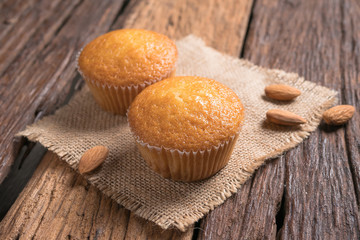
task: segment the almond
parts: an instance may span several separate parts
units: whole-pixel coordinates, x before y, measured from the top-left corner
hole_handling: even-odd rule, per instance
[[[326,123],[330,125],[340,125],[344,124],[349,120],[351,119],[355,111],[355,109],[353,106],[349,105],[339,105],[326,110],[323,114],[323,118]]]
[[[90,172],[94,170],[98,167],[104,162],[108,155],[109,151],[107,147],[99,145],[87,150],[82,156],[79,163],[78,168],[78,169],[81,175],[82,174]]]
[[[270,85],[265,88],[265,92],[266,96],[272,99],[284,101],[288,101],[293,99],[300,95],[301,95],[301,91],[293,87],[286,85],[279,84],[277,85]]]
[[[306,123],[306,120],[303,118],[291,112],[283,110],[277,109],[270,109],[266,114],[268,121],[269,121],[276,124],[289,126],[293,126],[301,124]]]

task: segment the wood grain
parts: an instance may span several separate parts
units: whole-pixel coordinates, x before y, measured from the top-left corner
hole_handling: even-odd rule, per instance
[[[178,39],[191,34],[201,37],[208,45],[228,54],[238,56],[242,48],[249,20],[253,0],[246,0],[240,1],[228,0],[224,1],[218,0],[210,0],[205,3],[201,0],[187,0],[179,1],[162,0],[160,1],[152,0],[146,1],[137,1],[130,5],[125,14],[120,17],[119,21],[114,24],[113,29],[121,27],[144,28],[162,33],[167,35],[174,39]]]
[[[39,160],[44,156],[47,151],[48,150],[39,143],[35,143],[27,141],[26,140],[22,148],[14,163],[9,174],[2,184],[0,184],[0,221],[2,220],[23,189],[32,176],[33,173],[39,164]],[[29,159],[25,161],[21,161],[24,159]]]
[[[1,148],[0,155],[0,183],[4,179],[20,146],[13,146],[13,138],[14,134],[32,122],[40,111],[42,115],[52,112],[61,105],[69,92],[72,81],[76,74],[74,61],[76,54],[85,43],[96,36],[108,30],[121,6],[121,2],[102,1],[96,5],[86,2],[76,6],[76,1],[61,1],[61,4],[53,8],[51,13],[47,14],[53,18],[43,22],[36,30],[25,46],[1,77],[0,86],[0,111],[7,114],[0,114],[0,144]]]
[[[21,15],[23,15],[27,8],[28,9],[32,9],[35,4],[35,0],[31,1],[29,0],[25,1],[19,0],[5,0],[1,2],[0,3],[0,35],[1,38],[8,33],[8,32],[18,20]]]
[[[316,238],[335,239],[359,239],[359,176],[360,172],[359,141],[359,122],[357,114],[345,128],[332,128],[324,125],[303,144],[286,154],[284,158],[274,160],[258,170],[251,180],[242,187],[235,196],[213,211],[202,221],[199,236],[203,239],[273,239],[277,238],[288,239],[312,239]],[[244,57],[265,67],[280,68],[289,71],[296,72],[310,80],[340,91],[343,104],[357,105],[359,99],[359,45],[358,40],[360,31],[356,24],[359,17],[356,13],[359,8],[355,1],[332,1],[330,7],[327,1],[280,1],[258,0],[255,4],[249,31],[244,49]],[[279,233],[272,225],[282,229]],[[276,220],[274,215],[273,211],[278,211]],[[347,56],[345,63],[340,60]],[[358,197],[355,199],[354,188]],[[260,184],[254,184],[260,179]]]
[[[283,194],[285,171],[285,159],[283,157],[269,161],[268,164],[260,168],[251,179],[247,181],[235,195],[229,199],[222,205],[218,207],[201,221],[199,235],[199,239],[275,239],[277,231],[276,215],[279,209]]]
[[[360,208],[360,127],[360,40],[360,27],[358,23],[360,22],[360,5],[358,1],[348,1],[350,2],[345,2],[341,8],[341,14],[342,18],[341,25],[342,35],[341,46],[342,50],[341,59],[341,66],[342,70],[341,75],[342,82],[341,83],[341,102],[355,106],[356,111],[352,119],[345,127],[345,138],[349,163],[357,199],[358,208]]]
[[[6,238],[15,239],[19,237],[23,239],[40,238],[52,239],[57,238],[63,239],[67,238],[76,239],[85,239],[88,235],[97,236],[108,237],[113,234],[114,237],[123,237],[126,232],[126,228],[129,215],[127,211],[114,202],[104,196],[93,187],[88,184],[80,175],[76,174],[63,162],[59,161],[55,154],[48,152],[43,160],[38,167],[33,176],[11,209],[8,215],[13,216],[3,220],[0,227],[1,239]]]
[[[166,34],[173,38],[179,38],[190,33],[195,33],[217,48],[238,55],[240,51],[245,34],[250,13],[252,1],[229,1],[224,5],[222,1],[212,0],[205,4],[201,1],[132,1],[123,11],[119,9],[119,5],[113,6],[106,1],[100,6],[93,5],[89,2],[81,2],[75,9],[61,27],[39,53],[34,54],[33,62],[28,64],[24,62],[20,74],[13,70],[16,81],[11,83],[7,81],[8,97],[17,102],[6,107],[13,114],[28,117],[27,121],[11,123],[16,130],[33,120],[33,114],[39,110],[46,114],[52,111],[64,100],[73,79],[76,79],[73,54],[86,42],[105,31],[113,20],[116,20],[111,28],[132,27],[152,29]],[[0,238],[6,237],[17,238],[63,238],[78,239],[87,238],[105,239],[112,238],[163,239],[191,239],[193,232],[191,228],[186,233],[181,233],[176,230],[163,231],[149,222],[139,218],[130,213],[99,193],[65,165],[59,162],[53,154],[48,153],[39,166],[31,180],[3,220],[0,225]],[[30,97],[23,93],[22,99],[14,99],[13,93],[22,89],[16,89],[26,74],[32,76],[25,85],[28,89],[34,89]],[[15,104],[19,105],[19,111],[10,110]],[[218,38],[220,34],[226,35],[230,38]],[[8,138],[14,134],[8,131]],[[116,10],[120,16],[117,21]],[[50,237],[48,229],[52,229]],[[92,26],[87,29],[83,26]],[[89,17],[88,12],[93,13]],[[37,77],[40,72],[41,76]]]
[[[357,1],[264,1],[256,1],[248,37],[246,43],[244,56],[254,62],[266,67],[273,67],[295,72],[314,82],[330,87],[340,92],[340,99],[343,104],[356,104],[359,91],[359,53],[359,44],[356,40],[359,35],[359,28],[354,23],[359,20],[359,6]],[[291,239],[295,238],[306,239],[320,238],[331,239],[360,239],[359,211],[358,200],[353,189],[358,189],[356,182],[360,173],[358,166],[359,160],[359,150],[355,147],[359,140],[358,115],[345,127],[331,127],[323,125],[302,144],[286,155],[285,163],[284,219],[282,227],[277,237],[283,239]]]
[[[23,10],[21,15],[17,16],[12,16],[6,19],[8,23],[2,33],[0,39],[0,43],[2,47],[0,49],[0,75],[4,71],[24,47],[27,42],[32,38],[35,32],[47,21],[52,19],[54,25],[54,19],[53,12],[57,9],[61,11],[66,10],[71,10],[79,1],[44,1],[39,1],[34,4],[34,3]],[[65,12],[65,14],[58,15],[65,17],[69,14]],[[60,21],[56,21],[56,23],[61,23],[61,18]]]

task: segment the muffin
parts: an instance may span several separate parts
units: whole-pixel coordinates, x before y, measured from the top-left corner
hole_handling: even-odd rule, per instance
[[[139,93],[146,87],[156,82],[174,75],[175,71],[175,65],[178,53],[175,43],[167,37],[161,34],[150,31],[137,29],[123,29],[107,33],[98,37],[86,45],[80,53],[78,57],[78,70],[83,77],[90,89],[95,99],[104,110],[118,114],[125,115],[128,108],[135,97]]]
[[[128,111],[128,120],[131,131],[135,137],[138,149],[147,163],[152,169],[166,178],[187,182],[205,179],[215,174],[227,164],[239,134],[244,115],[244,108],[238,96],[229,88],[214,80],[202,77],[182,76],[167,79],[154,84],[148,87],[137,96]]]

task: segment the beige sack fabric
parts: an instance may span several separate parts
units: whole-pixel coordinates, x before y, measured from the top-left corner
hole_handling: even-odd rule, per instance
[[[27,128],[19,134],[27,137],[33,141],[37,141],[57,154],[73,168],[77,169],[78,162],[82,154],[88,149],[96,145],[106,145],[110,150],[109,156],[99,171],[87,178],[89,182],[123,206],[138,215],[154,222],[163,228],[176,227],[183,231],[217,206],[221,204],[241,186],[265,160],[274,157],[295,146],[315,130],[321,119],[321,113],[336,102],[336,92],[307,81],[295,74],[276,70],[265,69],[243,60],[224,55],[205,45],[202,40],[191,35],[178,41],[179,59],[177,66],[177,75],[195,75],[211,78],[223,83],[234,90],[243,102],[245,109],[245,122],[229,164],[214,176],[207,180],[194,183],[175,182],[162,178],[150,169],[140,155],[136,147],[125,117],[113,115],[102,110],[96,103],[86,87],[74,96],[70,103],[57,111],[54,115],[46,117]],[[291,111],[306,118],[308,123],[300,127],[282,127],[265,122],[265,112],[273,107]],[[276,83],[288,84],[302,90],[302,95],[288,104],[272,101],[263,96],[265,86]]]

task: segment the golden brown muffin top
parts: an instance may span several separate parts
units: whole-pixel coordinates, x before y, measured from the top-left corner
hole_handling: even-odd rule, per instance
[[[78,66],[81,73],[87,78],[104,83],[111,83],[122,86],[135,85],[140,84],[146,81],[153,82],[168,76],[175,67],[177,56],[177,49],[174,42],[164,35],[152,31],[137,29],[123,29],[107,33],[98,37],[85,46],[80,55],[78,61]]]
[[[244,117],[244,108],[238,96],[229,88],[214,80],[202,77],[183,76],[179,77],[174,77],[163,80],[148,87],[137,96],[130,107],[128,114],[128,119],[132,132],[141,140],[149,145],[189,151],[192,150],[202,150],[207,149],[213,146],[217,146],[222,142],[227,140],[238,132]]]

